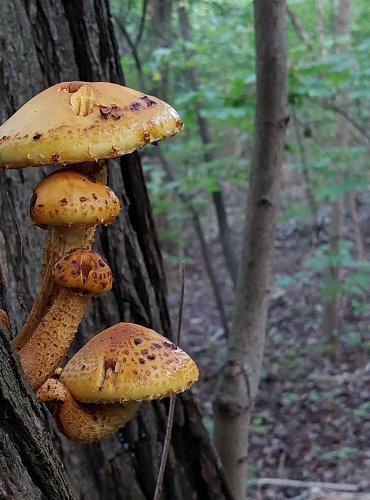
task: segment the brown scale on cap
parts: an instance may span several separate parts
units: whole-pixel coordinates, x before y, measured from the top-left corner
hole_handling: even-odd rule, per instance
[[[63,371],[60,379],[76,399],[83,402],[95,402],[143,400],[162,398],[186,390],[199,378],[199,371],[193,360],[182,350],[167,339],[156,332],[142,326],[128,323],[119,323],[95,336],[69,361]]]
[[[111,270],[98,253],[86,249],[74,249],[61,257],[56,263],[53,269],[53,274],[58,284],[58,290],[52,304],[28,341],[20,350],[21,363],[25,373],[28,377],[33,389],[37,390],[55,370],[66,355],[73,340],[91,297],[107,292],[111,289],[113,280]]]
[[[59,430],[68,438],[75,441],[83,443],[89,443],[98,441],[115,432],[133,418],[139,407],[140,403],[136,402],[104,404],[87,404],[79,403],[59,381],[54,379],[48,379],[38,390],[36,394],[37,399],[41,402],[45,402],[56,420]]]

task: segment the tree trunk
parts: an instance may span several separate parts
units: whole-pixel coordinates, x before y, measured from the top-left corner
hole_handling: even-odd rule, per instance
[[[322,323],[322,332],[324,337],[330,344],[335,345],[336,335],[340,322],[340,292],[334,289],[331,296],[324,304]],[[348,39],[350,31],[350,16],[351,0],[339,0],[336,10],[335,19],[335,27],[338,51],[342,52],[347,51],[349,46]],[[331,215],[329,239],[329,254],[335,256],[339,255],[342,230],[342,217],[344,201],[344,195],[340,194],[337,200],[331,204]],[[336,147],[346,149],[349,145],[349,123],[344,116],[338,113],[336,117]],[[327,272],[329,283],[335,285],[340,283],[340,277],[341,271],[339,259],[334,259],[334,263],[328,268]],[[337,96],[337,103],[340,107],[344,107],[344,97],[343,93]],[[338,165],[339,172],[343,169]]]
[[[251,414],[258,387],[264,344],[266,322],[270,264],[273,250],[279,191],[284,135],[287,122],[287,72],[285,38],[285,2],[281,0],[255,0],[256,66],[257,79],[254,153],[247,205],[243,250],[239,274],[226,363],[222,370],[218,381],[214,403],[215,419],[214,439],[232,491],[236,500],[245,500],[247,468],[248,433]]]
[[[0,494],[8,498],[50,498],[127,499],[138,500],[151,498],[154,492],[165,428],[166,404],[162,402],[144,405],[137,418],[117,435],[94,445],[81,445],[68,441],[57,432],[51,421],[51,429],[55,445],[64,463],[65,469],[77,494],[73,491],[46,435],[42,431],[40,409],[18,369],[17,363],[5,335],[0,335],[0,364],[1,368],[0,403],[2,418],[0,422]],[[107,0],[3,0],[0,4],[0,18],[4,20],[0,36],[0,118],[2,122],[28,99],[48,86],[62,80],[107,80],[120,83],[122,78]],[[76,341],[76,347],[85,343],[90,336],[119,321],[134,321],[152,327],[169,336],[171,332],[162,262],[138,155],[134,154],[109,163],[109,183],[121,200],[123,210],[114,225],[99,231],[95,247],[107,257],[115,278],[113,292],[93,302]],[[19,329],[26,317],[38,287],[41,258],[45,237],[44,232],[30,224],[28,207],[33,187],[51,169],[29,168],[3,172],[0,179],[1,221],[0,248],[7,280],[8,308],[14,330]],[[164,485],[163,499],[222,499],[228,497],[217,462],[193,398],[189,392],[178,399],[171,450]]]
[[[237,276],[238,266],[238,262],[233,247],[226,208],[221,187],[217,182],[217,190],[212,192],[212,198],[215,209],[219,235],[219,239],[221,244],[226,265],[233,283],[235,285]],[[209,148],[212,143],[212,139],[210,123],[202,114],[201,103],[197,103],[195,109],[195,113],[201,140],[204,147],[204,154],[203,156],[205,164],[211,162],[215,159],[213,153]],[[191,41],[191,28],[187,12],[183,4],[178,7],[180,31],[182,38],[187,42]],[[188,77],[192,91],[199,91],[200,85],[198,70],[194,67],[188,68]]]

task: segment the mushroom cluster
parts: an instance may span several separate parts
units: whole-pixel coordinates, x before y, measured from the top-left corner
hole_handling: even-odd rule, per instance
[[[106,160],[140,149],[146,144],[161,141],[181,130],[183,124],[175,110],[163,101],[119,85],[103,82],[64,82],[53,86],[31,99],[0,127],[0,168],[32,167],[59,164],[62,168],[45,177],[34,190],[30,205],[30,216],[35,225],[48,231],[44,253],[40,288],[27,320],[12,345],[19,353],[22,366],[39,400],[48,403],[62,432],[69,438],[82,442],[95,441],[115,431],[133,417],[142,401],[160,398],[185,390],[197,380],[199,371],[192,359],[179,348],[152,330],[137,325],[120,323],[97,335],[71,359],[63,370],[58,367],[67,354],[90,299],[112,289],[112,272],[104,259],[91,249],[97,224],[112,224],[120,211],[120,200],[106,184],[107,177]]]

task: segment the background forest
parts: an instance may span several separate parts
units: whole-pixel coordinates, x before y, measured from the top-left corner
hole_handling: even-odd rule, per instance
[[[266,348],[261,385],[251,429],[249,457],[249,481],[254,485],[258,478],[273,477],[363,485],[370,465],[369,370],[369,260],[370,229],[369,158],[370,71],[368,66],[370,10],[366,1],[290,0],[287,9],[287,27],[290,121],[285,142],[281,203],[275,248]],[[252,147],[255,100],[255,62],[252,2],[232,1],[110,1],[127,85],[165,99],[178,110],[187,127],[179,136],[157,148],[146,148],[141,155],[165,258],[169,287],[169,300],[175,317],[180,286],[178,264],[185,260],[186,272],[183,343],[198,361],[204,375],[197,389],[207,429],[213,430],[212,396],[218,372],[223,362],[233,303],[233,292],[242,242],[242,232]],[[255,491],[256,498],[289,498],[297,495],[297,489],[260,488]]]

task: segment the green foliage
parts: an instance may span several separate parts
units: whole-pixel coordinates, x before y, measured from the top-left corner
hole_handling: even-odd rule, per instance
[[[256,83],[252,2],[211,0],[194,1],[184,0],[173,6],[170,22],[165,26],[158,25],[153,4],[147,10],[147,17],[141,41],[137,48],[143,70],[140,78],[127,42],[117,30],[123,52],[122,62],[128,86],[139,87],[143,80],[146,86],[145,91],[163,97],[178,110],[186,125],[183,133],[160,146],[175,170],[176,181],[168,181],[155,157],[144,156],[145,170],[152,202],[156,214],[166,214],[168,225],[162,232],[163,240],[178,241],[189,215],[175,195],[177,191],[189,198],[201,214],[208,209],[211,194],[226,184],[247,187],[251,148],[254,130],[255,88]],[[368,32],[370,13],[366,0],[352,2],[352,28],[347,51],[338,53],[338,40],[334,34],[333,20],[335,4],[324,0],[323,23],[324,31],[320,37],[315,0],[290,0],[290,5],[310,43],[308,48],[287,16],[287,35],[289,74],[289,100],[292,118],[286,141],[285,160],[294,179],[301,189],[300,196],[288,196],[283,199],[281,221],[295,220],[305,224],[312,221],[313,207],[308,199],[304,200],[307,183],[320,213],[325,213],[328,203],[337,201],[343,194],[354,190],[361,195],[370,185],[368,162],[368,139],[366,133],[370,116],[370,74],[369,63],[370,39]],[[369,267],[353,259],[354,249],[345,240],[336,255],[330,253],[327,246],[321,246],[295,278],[310,280],[313,275],[323,276],[321,291],[323,299],[340,292],[350,293],[354,314],[362,314],[366,307],[361,299],[368,285]],[[136,40],[141,24],[143,2],[111,0],[113,14],[123,22],[132,40]],[[351,140],[348,148],[336,148],[336,120],[339,111],[350,123]],[[179,5],[186,8],[191,28],[190,40],[182,39],[177,9]],[[197,112],[209,122],[212,141],[205,146],[200,137]],[[338,264],[344,268],[343,279],[336,281],[324,277],[328,266]],[[197,85],[190,81],[189,71],[196,71]]]
[[[353,252],[353,243],[349,241],[341,241],[337,253],[331,252],[328,245],[322,245],[317,251],[315,256],[309,259],[306,263],[307,269],[313,273],[317,272],[323,274],[322,279],[323,285],[321,289],[322,298],[329,299],[339,293],[345,293],[352,296],[352,298],[360,300],[365,296],[370,280],[370,262],[354,260],[352,256]],[[343,269],[343,275],[341,280],[334,279],[325,273],[325,270],[339,266]]]

